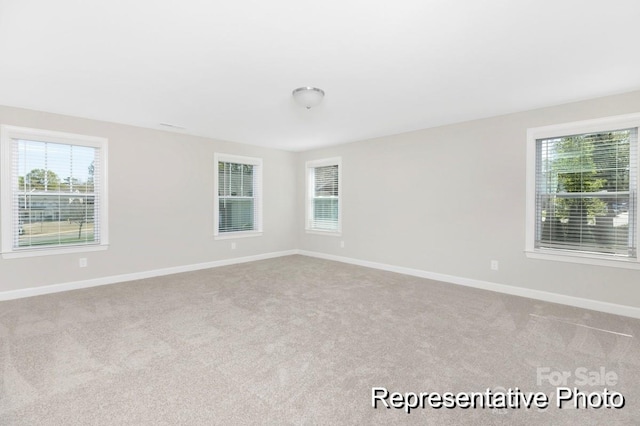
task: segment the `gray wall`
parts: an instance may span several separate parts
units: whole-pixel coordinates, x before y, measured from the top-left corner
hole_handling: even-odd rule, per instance
[[[640,271],[607,267],[529,259],[525,255],[525,200],[526,128],[640,111],[640,91],[626,94],[374,139],[303,153],[298,156],[298,245],[300,249],[433,272],[620,304],[640,307]],[[341,155],[343,168],[343,233],[341,237],[320,236],[306,233],[301,218],[304,211],[304,161]],[[501,265],[498,271],[490,270],[490,259],[497,259]],[[345,241],[345,247],[340,249],[340,241]]]
[[[632,93],[347,144],[309,152],[294,153],[103,122],[0,106],[0,123],[106,137],[109,141],[109,201],[110,249],[102,252],[0,260],[0,291],[4,291],[125,274],[300,248],[313,251],[596,300],[640,307],[640,271],[528,259],[524,255],[525,219],[525,162],[526,128],[640,111],[640,91]],[[213,240],[213,155],[216,151],[264,158],[264,236],[236,240],[237,250],[230,250],[231,240]],[[304,164],[306,160],[342,156],[343,165],[343,236],[333,237],[308,234],[304,232]],[[78,268],[78,257],[88,257],[90,267]],[[490,271],[490,259],[500,260],[500,271]]]
[[[0,107],[0,123],[5,124],[105,137],[109,138],[109,228],[110,246],[107,251],[13,259],[0,259],[0,292],[159,269],[287,250],[296,248],[295,214],[295,153],[172,133],[14,108]],[[214,155],[215,151],[263,158],[263,180],[264,208],[262,237],[215,241],[213,237],[213,197]],[[81,256],[88,258],[88,268],[79,268],[78,260]],[[237,249],[231,250],[231,241],[237,242]]]

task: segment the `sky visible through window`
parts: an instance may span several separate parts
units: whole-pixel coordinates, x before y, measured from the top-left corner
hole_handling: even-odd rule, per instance
[[[94,161],[96,153],[96,149],[91,147],[24,140],[18,140],[18,176],[24,176],[34,169],[50,170],[56,174],[62,182],[66,179],[70,177],[75,179],[79,182],[84,183],[88,180],[90,167]]]

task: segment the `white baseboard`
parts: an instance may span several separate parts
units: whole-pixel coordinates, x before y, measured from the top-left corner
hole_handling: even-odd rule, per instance
[[[15,290],[0,292],[0,301],[16,299],[65,291],[92,287],[173,274],[273,258],[297,254],[330,260],[434,280],[507,294],[556,303],[640,319],[640,308],[542,291],[438,273],[339,256],[310,251],[290,250],[188,265],[179,266],[72,282]]]
[[[351,264],[413,276],[486,290],[518,296],[571,306],[635,318],[640,318],[640,308],[583,298],[519,287],[466,278],[408,268],[351,258],[298,249],[297,254]]]
[[[298,250],[287,250],[289,251],[274,252],[257,255],[208,262],[195,264],[172,267],[140,272],[110,276],[86,280],[23,289],[0,292],[0,301],[3,301],[72,290],[80,289],[129,281],[173,274],[236,264],[279,257],[284,256],[298,254]]]

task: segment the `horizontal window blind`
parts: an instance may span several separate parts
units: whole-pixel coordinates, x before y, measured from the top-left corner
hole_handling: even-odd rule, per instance
[[[100,205],[101,169],[99,148],[95,147],[18,139],[13,139],[11,143],[12,157],[12,212],[13,248],[17,249],[77,245],[100,244]]]
[[[583,134],[536,140],[536,248],[549,248],[623,257],[635,257],[637,245],[637,145],[638,133],[636,128],[606,132]]]
[[[312,169],[312,184],[313,192],[311,201],[312,205],[311,207],[310,228],[320,230],[329,230],[334,231],[339,229],[339,169],[338,165],[328,165],[326,166],[316,167]]]
[[[218,229],[219,233],[250,231],[259,231],[258,218],[260,214],[259,190],[261,173],[258,165],[218,161]]]

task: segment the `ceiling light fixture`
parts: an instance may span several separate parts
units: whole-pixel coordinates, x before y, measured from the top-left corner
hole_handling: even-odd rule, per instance
[[[311,87],[301,87],[293,90],[292,94],[296,102],[307,109],[310,109],[320,104],[324,96],[325,92],[319,88]]]

